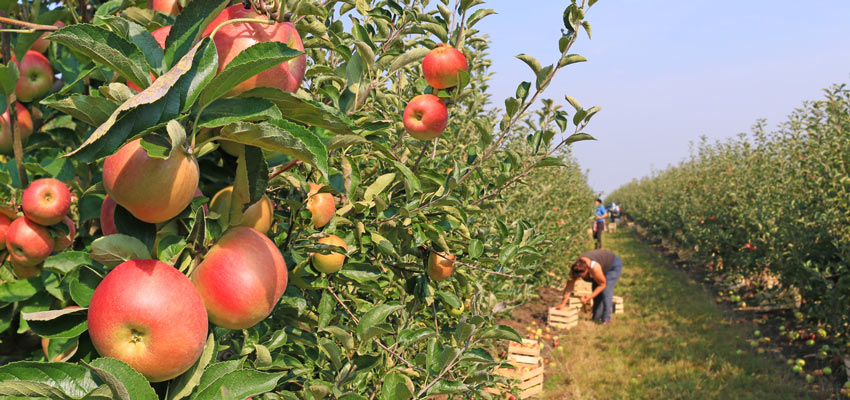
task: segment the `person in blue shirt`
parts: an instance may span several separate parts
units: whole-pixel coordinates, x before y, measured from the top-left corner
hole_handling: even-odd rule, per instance
[[[595,209],[594,207],[595,218],[593,226],[593,237],[595,241],[595,249],[599,249],[602,248],[602,234],[605,229],[605,220],[609,215],[606,209],[603,204],[601,199],[597,198],[595,201]]]

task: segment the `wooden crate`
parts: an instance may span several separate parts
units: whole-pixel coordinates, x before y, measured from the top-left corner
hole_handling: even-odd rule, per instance
[[[609,232],[616,232],[617,230],[617,223],[615,222],[611,222],[613,223],[608,223],[606,227]]]
[[[613,296],[614,315],[615,314],[620,314],[624,313],[624,305],[623,298],[618,296]]]
[[[549,308],[547,324],[550,326],[561,329],[569,329],[578,325],[579,313],[581,305],[578,304],[579,308],[573,307],[574,302],[572,302],[568,308],[562,310],[558,310],[555,308]]]
[[[592,283],[582,280],[584,279],[580,279],[576,281],[573,291],[573,294],[579,296],[592,293]]]
[[[485,388],[488,393],[500,395],[509,393],[512,387],[518,389],[519,399],[526,399],[543,392],[544,368],[543,364],[539,357],[537,363],[533,364],[529,364],[514,362],[511,363],[515,369],[503,368],[498,368],[494,370],[494,374],[505,377],[513,381],[519,381],[510,387],[494,388]]]
[[[511,342],[509,344],[507,356],[508,361],[529,364],[537,364],[540,358],[540,344],[538,340],[524,339],[522,344]]]

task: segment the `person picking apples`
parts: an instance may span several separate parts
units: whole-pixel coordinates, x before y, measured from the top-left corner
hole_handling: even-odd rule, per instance
[[[610,250],[600,249],[595,249],[582,254],[571,267],[570,278],[563,293],[563,300],[555,309],[562,309],[568,304],[577,280],[582,279],[592,283],[592,294],[581,296],[580,300],[582,304],[586,304],[593,299],[593,320],[606,324],[610,322],[613,311],[613,298],[615,286],[621,274],[623,265],[620,257]]]

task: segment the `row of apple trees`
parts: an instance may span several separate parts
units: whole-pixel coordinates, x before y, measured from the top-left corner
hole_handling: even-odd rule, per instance
[[[725,272],[747,277],[774,276],[786,287],[796,288],[802,296],[802,311],[812,322],[822,324],[844,337],[850,333],[848,314],[844,311],[850,306],[848,264],[850,260],[850,216],[847,212],[850,192],[850,135],[850,90],[843,84],[826,89],[823,98],[806,102],[772,132],[762,120],[754,126],[751,133],[714,144],[700,142],[686,162],[620,187],[608,198],[623,203],[628,216],[655,234],[672,240],[683,248],[692,249],[699,258],[716,264],[721,261]]]
[[[282,44],[259,43],[218,73],[215,43],[202,35],[215,16],[231,3],[221,0],[178,1],[176,15],[150,9],[147,1],[115,0],[74,4],[24,0],[21,4],[4,3],[7,22],[2,42],[20,59],[49,25],[61,20],[66,27],[50,32],[46,54],[58,81],[45,97],[23,104],[33,114],[35,131],[13,154],[2,155],[1,190],[11,204],[18,204],[25,182],[51,176],[68,184],[75,198],[70,212],[78,230],[72,247],[45,260],[41,275],[19,280],[7,262],[0,273],[0,394],[17,398],[240,399],[261,394],[267,399],[402,399],[461,393],[486,399],[497,378],[487,373],[500,364],[492,351],[495,344],[520,338],[511,328],[494,324],[496,312],[555,277],[547,273],[580,250],[591,195],[579,168],[569,153],[572,143],[592,138],[583,131],[599,107],[583,107],[576,98],[546,91],[553,77],[585,58],[570,52],[574,43],[592,36],[585,15],[595,0],[566,1],[564,14],[550,21],[562,25],[562,36],[550,38],[551,53],[517,56],[531,68],[510,98],[494,100],[488,93],[491,70],[486,33],[478,30],[480,20],[497,12],[479,0],[293,0],[245,5],[267,9],[275,17],[292,21],[303,39],[307,63],[304,81],[295,93],[262,87],[229,98],[228,92],[243,80],[302,53]],[[236,331],[214,326],[201,358],[183,376],[152,384],[126,365],[100,359],[86,332],[86,309],[99,282],[119,260],[154,257],[185,272],[193,267],[229,226],[218,213],[201,211],[216,191],[235,184],[234,197],[256,201],[266,194],[274,204],[274,221],[268,234],[285,257],[290,283],[271,315],[251,328]],[[199,164],[201,194],[170,224],[143,223],[124,211],[114,214],[119,236],[103,234],[99,220],[105,192],[102,177],[103,159],[131,140],[144,136],[149,155],[163,157],[184,133]],[[401,116],[408,100],[424,92],[438,95],[449,108],[448,128],[436,141],[419,141],[406,134]],[[429,87],[420,70],[422,58],[440,42],[462,50],[470,65],[457,87],[439,90]],[[336,214],[327,226],[316,229],[305,206],[309,183],[319,183],[336,198]],[[337,274],[323,274],[312,267],[309,254],[341,252],[341,248],[316,243],[332,233],[348,244],[346,263]],[[452,277],[439,283],[429,278],[425,263],[432,252],[447,252],[457,256]],[[14,62],[0,67],[0,87],[10,96],[19,77]],[[171,25],[163,50],[149,32]],[[218,145],[225,142],[245,144],[233,155]],[[37,313],[75,305],[84,309],[55,314]],[[52,339],[43,352],[39,345],[41,336]],[[64,362],[46,362],[64,354]]]

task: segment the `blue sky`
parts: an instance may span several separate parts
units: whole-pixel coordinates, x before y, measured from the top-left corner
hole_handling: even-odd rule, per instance
[[[588,57],[589,62],[571,65],[559,74],[545,95],[566,106],[564,93],[577,98],[584,106],[601,105],[603,110],[595,117],[586,131],[599,140],[572,145],[583,168],[589,171],[589,182],[595,190],[607,193],[629,181],[687,158],[690,144],[704,135],[715,141],[747,131],[758,118],[766,118],[772,128],[805,100],[819,99],[822,89],[834,83],[850,82],[850,1],[840,0],[803,2],[780,0],[650,1],[600,0],[587,15],[593,29],[592,41],[583,36],[572,51]],[[562,12],[568,0],[491,0],[485,5],[498,11],[475,26],[492,38],[493,102],[500,106],[522,80],[533,80],[529,68],[513,56],[523,52],[533,55],[545,65],[555,62]]]

